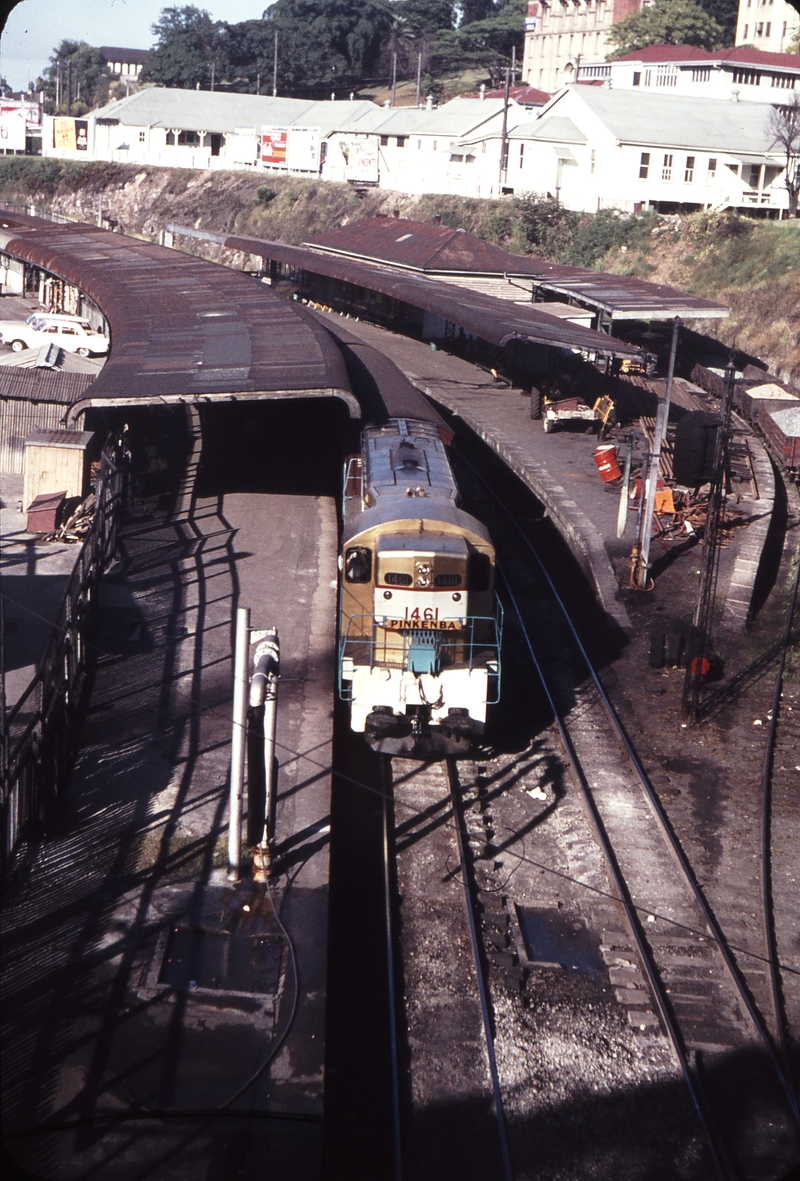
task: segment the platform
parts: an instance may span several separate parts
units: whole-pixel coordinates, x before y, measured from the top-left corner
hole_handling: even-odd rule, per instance
[[[626,630],[632,626],[625,604],[630,550],[636,536],[635,512],[628,511],[624,537],[616,538],[620,493],[619,483],[605,484],[599,476],[593,457],[597,436],[567,428],[544,434],[542,421],[531,420],[529,396],[496,381],[483,367],[418,341],[363,322],[346,319],[346,329],[385,351],[412,381],[439,405],[454,414],[485,441],[533,491],[575,555],[610,622]],[[732,632],[744,626],[772,511],[774,480],[770,461],[761,443],[752,434],[749,439],[756,479],[742,486],[737,511],[749,524],[733,533],[731,544],[722,552],[718,588],[725,601],[721,625]],[[659,382],[624,382],[623,396],[630,402],[640,399],[643,411],[654,415]],[[702,391],[678,378],[673,386],[673,401],[687,410],[700,407]],[[330,315],[334,325],[340,322],[338,315]]]
[[[266,1162],[286,1181],[305,1181],[319,1175],[321,1150],[337,539],[336,503],[324,497],[252,494],[194,496],[191,467],[178,509],[169,523],[143,510],[120,529],[118,560],[101,583],[96,634],[97,671],[70,789],[43,842],[31,845],[6,894],[2,918],[2,1081],[4,1149],[31,1175],[53,1181],[149,1178],[176,1181],[255,1175]],[[272,895],[248,879],[236,887],[227,880],[227,812],[231,722],[232,620],[237,605],[251,606],[253,627],[278,627],[282,650],[277,756],[279,765],[275,852],[279,874]]]

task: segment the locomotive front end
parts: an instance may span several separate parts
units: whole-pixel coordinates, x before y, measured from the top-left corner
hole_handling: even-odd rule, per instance
[[[413,474],[417,482],[395,497],[386,495],[386,488],[362,488],[360,511],[345,513],[340,654],[340,691],[350,705],[352,730],[363,732],[371,746],[384,752],[422,757],[466,753],[484,731],[487,707],[499,697],[501,620],[493,586],[494,551],[484,526],[457,507],[455,485],[439,438],[413,439],[414,472],[401,468],[402,475]],[[364,469],[380,467],[368,456],[377,428],[365,436]],[[415,516],[409,516],[409,500],[414,500]]]

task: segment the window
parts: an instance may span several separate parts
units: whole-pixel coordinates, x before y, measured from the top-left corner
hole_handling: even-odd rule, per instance
[[[199,142],[198,132],[192,130],[186,130],[180,132],[178,136],[178,145],[184,145],[197,146]]]
[[[766,37],[769,37],[771,33],[771,22],[767,22],[766,24],[765,33]]]
[[[396,143],[398,148],[404,148],[406,142],[407,136],[396,136]]]
[[[643,152],[640,159],[639,176],[640,179],[648,179],[650,160],[650,153]]]
[[[797,76],[782,74],[773,74],[771,77],[771,83],[773,88],[790,89],[794,90],[798,80]]]
[[[140,143],[141,143],[145,142],[146,136],[146,135],[145,131],[139,131],[138,135],[138,139]]]
[[[695,160],[695,156],[687,156],[684,177],[684,183],[692,183],[694,179]]]
[[[596,159],[596,150],[592,149],[591,153],[590,166],[590,173],[593,174],[595,173]]]
[[[633,71],[633,80],[632,85],[636,87],[640,85],[641,81],[641,72]]]
[[[763,29],[764,27],[763,22],[758,22],[755,26],[755,35],[759,37],[763,35]]]
[[[692,82],[706,82],[710,80],[710,67],[700,67],[692,69]]]
[[[438,150],[438,141],[434,140],[433,143],[433,150],[436,151]]]
[[[663,158],[662,175],[662,181],[671,181],[672,176],[673,158],[673,154],[669,153],[670,154],[665,153]]]
[[[175,135],[175,131],[168,131],[166,134],[166,145],[174,145],[176,141]]]
[[[708,170],[707,177],[708,181],[715,180],[717,168],[717,158],[709,158],[708,165]]]
[[[754,188],[758,187],[760,177],[761,169],[759,165],[749,165],[749,187]]]
[[[749,25],[745,24],[743,32],[743,36],[746,41],[747,38]]]
[[[676,66],[672,64],[666,65],[658,65],[657,70],[656,85],[660,87],[676,87],[678,71]]]
[[[422,150],[422,140],[418,138],[417,145],[418,150]]]
[[[380,146],[388,146],[389,140],[389,135],[380,135]]]
[[[757,70],[749,69],[735,69],[733,72],[733,83],[739,85],[759,85],[760,79],[760,74]]]
[[[524,163],[524,143],[520,143],[519,162],[519,167],[522,168]]]
[[[644,73],[644,85],[649,87],[651,84],[651,70],[647,69]]]

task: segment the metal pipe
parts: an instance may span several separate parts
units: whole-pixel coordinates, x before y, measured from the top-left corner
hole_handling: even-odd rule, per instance
[[[254,876],[256,880],[266,880],[271,870],[271,844],[274,834],[275,788],[275,760],[278,684],[280,673],[280,645],[277,629],[269,629],[262,643],[258,645],[255,654],[256,667],[250,686],[250,708],[255,709],[263,707],[264,761],[264,781],[265,785],[264,816],[261,841],[254,851]]]
[[[245,736],[248,678],[248,655],[250,608],[238,607],[236,615],[231,753],[228,847],[228,880],[236,881],[240,880],[241,854],[242,809],[245,762]]]
[[[648,589],[649,557],[652,525],[662,444],[666,434],[671,397],[680,318],[676,317],[674,321],[665,396],[662,402],[658,406],[646,493],[639,540],[639,554],[635,577],[636,583],[641,590]]]

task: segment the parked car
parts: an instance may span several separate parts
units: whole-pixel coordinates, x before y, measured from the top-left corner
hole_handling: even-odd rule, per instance
[[[33,313],[25,322],[13,321],[0,321],[0,338],[3,343],[10,344],[13,351],[19,352],[26,348],[38,348],[45,344],[54,343],[60,347],[83,356],[108,353],[109,347],[108,338],[96,330],[86,318],[76,316],[41,313]]]

